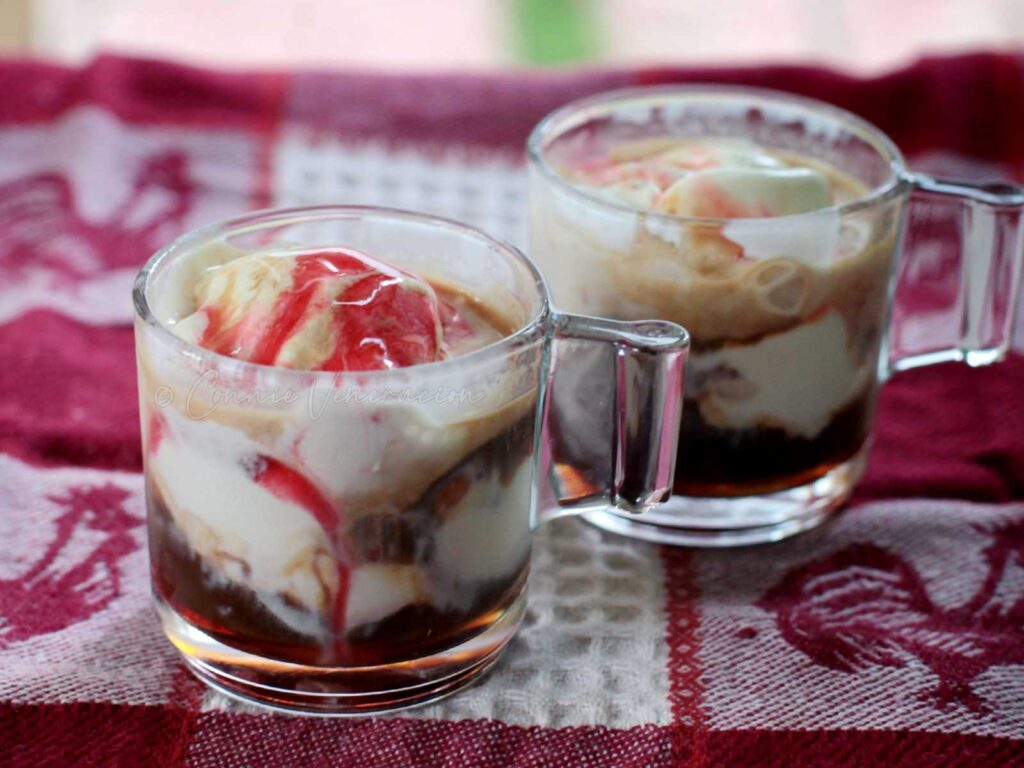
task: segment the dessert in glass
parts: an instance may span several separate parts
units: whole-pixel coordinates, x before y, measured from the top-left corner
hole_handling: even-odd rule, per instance
[[[552,515],[612,505],[626,512],[643,512],[670,495],[687,338],[684,330],[668,322],[614,323],[553,313],[536,269],[513,249],[462,225],[409,213],[365,208],[325,207],[259,213],[193,232],[154,256],[136,282],[137,345],[153,589],[166,634],[202,680],[234,696],[277,708],[326,714],[354,714],[395,709],[435,699],[469,682],[495,662],[522,619],[532,526]],[[572,374],[571,356],[596,350],[612,350],[605,374],[623,381],[602,409],[574,412],[560,407],[559,380]],[[561,441],[577,433],[600,434],[608,471],[558,462]],[[568,490],[563,477],[588,479]]]
[[[977,365],[999,359],[1008,347],[1020,265],[1020,191],[956,185],[908,173],[894,144],[874,127],[839,109],[791,96],[747,89],[685,86],[629,90],[588,98],[553,113],[536,128],[530,140],[530,254],[548,279],[556,307],[615,319],[662,318],[684,325],[693,336],[673,501],[640,521],[610,511],[587,516],[595,524],[632,536],[671,543],[725,546],[776,540],[817,525],[846,500],[865,467],[878,386],[892,370],[957,358]],[[954,307],[962,333],[952,340],[917,331],[926,317],[912,299],[921,270],[907,269],[901,289],[912,297],[893,306],[902,231],[911,191],[915,199],[936,195],[974,215],[961,232],[964,285],[972,306]]]

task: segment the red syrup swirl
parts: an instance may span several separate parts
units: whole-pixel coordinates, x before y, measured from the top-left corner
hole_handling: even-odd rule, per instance
[[[442,335],[445,345],[469,339],[476,335],[476,331],[464,315],[452,304],[442,300],[439,304],[440,321],[442,326]]]
[[[260,456],[252,475],[254,482],[280,499],[301,506],[311,514],[326,534],[333,550],[331,554],[336,569],[338,584],[331,607],[330,622],[333,639],[333,652],[336,657],[344,657],[346,650],[346,618],[351,582],[351,570],[354,554],[340,510],[326,498],[315,484],[301,473],[279,460],[266,456]]]
[[[254,305],[238,320],[227,308],[214,304],[201,307],[208,323],[197,344],[218,353],[259,364],[291,367],[281,357],[286,345],[312,321],[327,313],[330,319],[332,347],[321,355],[315,370],[334,371],[369,371],[428,363],[442,358],[440,307],[432,288],[426,283],[402,271],[354,251],[334,250],[278,257],[292,260],[290,287],[282,291],[268,310]]]

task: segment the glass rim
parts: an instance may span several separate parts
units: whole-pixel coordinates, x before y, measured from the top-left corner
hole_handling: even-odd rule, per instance
[[[532,130],[527,140],[526,149],[529,164],[540,171],[547,180],[577,198],[619,214],[642,215],[646,219],[665,223],[715,227],[750,224],[762,226],[767,222],[777,221],[794,222],[832,214],[842,215],[882,203],[902,193],[909,181],[905,159],[895,143],[878,127],[851,112],[826,102],[777,90],[752,87],[695,83],[631,87],[601,92],[572,101],[547,114]],[[570,182],[549,163],[544,155],[544,142],[560,134],[561,124],[578,113],[598,107],[609,107],[611,112],[617,104],[635,100],[705,100],[710,102],[717,99],[738,101],[745,98],[752,103],[771,104],[798,109],[808,114],[831,119],[850,129],[873,148],[887,162],[890,172],[886,179],[864,194],[853,199],[810,211],[771,217],[732,218],[687,216],[643,209],[610,200]]]
[[[394,381],[415,371],[417,375],[434,375],[472,367],[510,354],[539,335],[550,334],[552,311],[548,287],[536,265],[517,248],[477,228],[454,220],[408,210],[378,206],[327,204],[321,205],[261,209],[201,226],[180,236],[154,253],[141,268],[134,281],[132,293],[135,316],[155,333],[161,342],[169,344],[175,351],[199,363],[207,363],[231,375],[262,374],[320,382],[354,381],[361,385],[378,380]],[[161,265],[190,253],[199,245],[223,237],[283,224],[357,217],[416,223],[444,229],[497,250],[525,268],[537,292],[538,307],[529,319],[512,333],[480,348],[451,358],[410,366],[364,371],[325,371],[288,368],[245,361],[212,351],[181,338],[154,314],[147,295],[151,277]]]

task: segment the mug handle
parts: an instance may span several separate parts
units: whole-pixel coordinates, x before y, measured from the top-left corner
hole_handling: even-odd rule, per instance
[[[551,322],[544,366],[538,452],[538,475],[531,519],[532,527],[559,516],[609,509],[631,513],[641,513],[671,497],[682,411],[683,379],[689,344],[689,334],[679,325],[664,321],[625,322],[555,312]]]
[[[1011,346],[1024,256],[1024,188],[1006,183],[975,184],[969,182],[944,180],[920,173],[906,173],[905,178],[911,189],[903,242],[903,249],[890,328],[888,355],[883,358],[883,379],[890,373],[946,361],[963,361],[974,367],[1003,360]]]

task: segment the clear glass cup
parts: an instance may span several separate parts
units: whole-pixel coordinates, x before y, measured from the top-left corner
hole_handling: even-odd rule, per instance
[[[878,388],[893,372],[946,360],[982,365],[1003,359],[1009,347],[1021,272],[1023,192],[1015,186],[946,182],[909,170],[894,143],[871,124],[830,105],[776,92],[716,86],[679,86],[635,89],[602,94],[567,105],[543,119],[529,138],[530,192],[530,255],[542,270],[560,309],[622,320],[656,317],[677,322],[690,330],[692,341],[674,498],[641,521],[609,509],[586,516],[601,528],[647,540],[685,545],[730,546],[777,540],[818,525],[847,499],[865,467]],[[808,213],[749,219],[691,218],[638,210],[572,184],[559,169],[604,156],[616,143],[663,138],[741,138],[778,151],[801,154],[850,176],[869,190],[858,198]],[[709,245],[725,243],[741,254],[727,280],[705,268]]]
[[[493,664],[523,618],[532,528],[549,517],[610,507],[629,513],[644,512],[670,496],[688,338],[683,328],[667,322],[615,322],[553,313],[540,272],[516,250],[464,225],[411,213],[336,206],[256,213],[190,233],[156,254],[140,272],[133,292],[153,591],[165,632],[197,675],[215,688],[249,701],[288,710],[343,715],[396,709],[436,699],[466,684]],[[514,332],[489,346],[440,362],[382,371],[331,373],[267,367],[215,354],[178,338],[167,325],[192,311],[183,291],[209,263],[274,246],[352,247],[476,298],[514,324]],[[580,409],[566,389],[582,360],[617,385]],[[593,465],[566,462],[560,443],[581,434],[593,441]]]

